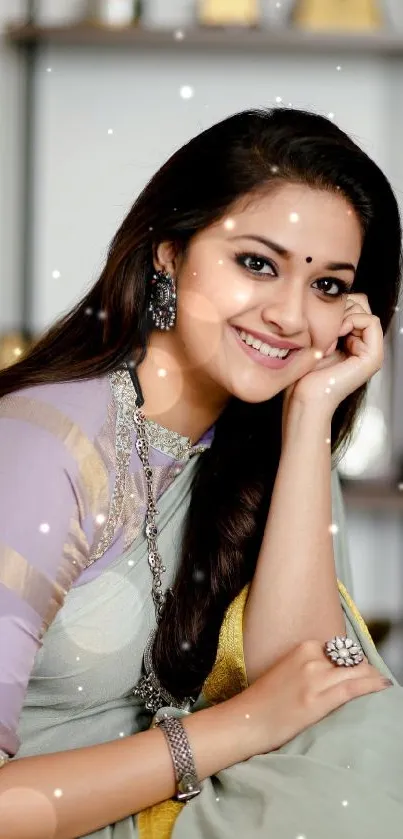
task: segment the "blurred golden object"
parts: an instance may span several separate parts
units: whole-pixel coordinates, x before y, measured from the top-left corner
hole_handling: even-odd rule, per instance
[[[223,25],[256,25],[259,21],[259,4],[258,0],[199,0],[198,5],[198,18],[200,23],[204,25],[218,26]]]
[[[28,350],[30,342],[25,339],[21,333],[17,332],[12,332],[0,336],[0,370],[10,366],[19,360],[25,353]]]
[[[330,30],[365,31],[377,29],[382,26],[382,16],[377,0],[298,0],[291,21],[301,28],[320,31]]]

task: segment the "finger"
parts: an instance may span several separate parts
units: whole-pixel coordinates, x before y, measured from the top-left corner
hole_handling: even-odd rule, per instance
[[[345,314],[353,312],[368,314],[372,313],[366,308],[357,303],[353,303],[353,304],[346,305],[345,312]]]
[[[369,349],[375,349],[379,344],[379,342],[383,342],[383,335],[379,320],[376,316],[363,313],[349,313],[342,325],[339,331],[339,337],[343,337],[352,332],[358,337],[362,338]]]
[[[359,293],[348,294],[346,302],[348,306],[357,305],[361,306],[365,311],[371,314],[371,309],[368,300],[367,295]]]
[[[358,355],[361,353],[367,354],[367,346],[364,341],[360,338],[350,333],[345,339],[345,344],[348,350],[351,355]]]
[[[361,679],[370,677],[374,679],[382,678],[378,671],[370,664],[364,656],[364,660],[359,665],[351,666],[338,666],[329,660],[329,662],[331,669],[327,674],[323,690],[329,689],[333,686],[341,683],[345,681]]]
[[[356,312],[349,310],[348,313],[346,312],[342,325],[339,332],[345,331],[347,326],[351,329],[355,328],[362,329],[369,325],[378,323],[378,319],[376,317],[365,312]]]
[[[391,686],[388,681],[379,675],[352,679],[345,679],[337,684],[331,686],[320,694],[320,698],[326,708],[328,713],[337,708],[358,697],[382,691]]]

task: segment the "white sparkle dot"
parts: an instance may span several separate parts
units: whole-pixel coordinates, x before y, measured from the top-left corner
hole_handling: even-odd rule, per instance
[[[134,561],[135,560],[131,559],[129,560],[128,561],[128,566],[131,567],[134,565]]]
[[[337,65],[336,69],[337,71],[341,71],[342,69],[341,65]]]
[[[395,312],[396,312],[400,311],[400,307],[398,306],[395,307]]]
[[[276,2],[276,8],[279,9],[281,8],[281,2]]]
[[[301,834],[300,834],[295,838],[298,839],[306,839],[306,836]]]
[[[349,764],[345,767],[348,769],[352,768],[351,767]]]
[[[341,802],[343,807],[344,807],[348,806],[349,802],[346,800],[344,800]]]
[[[331,438],[326,438],[326,444],[331,444]]]
[[[272,167],[271,165],[271,170],[272,174],[277,174],[279,170],[279,167],[277,165],[273,165]]]
[[[107,133],[109,134],[107,135],[112,135],[113,133],[113,129],[109,128]]]
[[[56,798],[60,798],[63,794],[63,791],[59,788],[58,788],[54,790],[54,793],[53,793]]]
[[[334,377],[333,377],[329,379],[329,384],[334,385],[336,381]]]
[[[337,524],[333,523],[329,526],[329,532],[333,534],[334,534],[338,533],[339,529],[339,527]]]
[[[227,230],[231,230],[234,229],[235,225],[235,221],[231,218],[229,218],[224,221],[224,226]]]
[[[319,360],[323,358],[323,352],[319,350],[317,350],[316,352],[315,350],[314,357]]]
[[[125,732],[119,732],[119,737],[123,737],[122,738],[125,736],[124,733]]]
[[[290,222],[295,223],[299,221],[299,214],[295,212],[292,212],[289,217]]]
[[[105,320],[107,317],[107,313],[103,310],[99,310],[98,314],[97,312],[97,317],[101,320]]]
[[[174,34],[174,38],[177,40],[183,40],[184,36],[184,32],[182,30],[178,29],[179,30],[176,30]]]
[[[76,661],[80,661],[80,656],[77,656],[76,659]]]
[[[219,802],[220,798],[219,800],[219,797],[216,797],[216,801]]]
[[[56,279],[60,278],[61,274],[59,270],[56,270],[52,271],[52,276],[55,280]]]
[[[50,529],[50,527],[48,523],[42,523],[39,527],[39,531],[42,533],[48,533]]]
[[[399,330],[400,334],[403,334],[403,328],[400,328]]]
[[[22,349],[19,347],[15,347],[17,348],[14,348],[13,352],[16,357],[20,357],[22,353]]]
[[[167,373],[167,370],[163,368],[160,368],[157,373],[158,376],[161,377],[166,377]]]
[[[189,642],[187,641],[185,641],[181,643],[181,648],[185,651],[189,650],[191,646]]]
[[[250,715],[249,714],[245,714],[245,718],[248,719],[250,718]]]
[[[280,104],[283,100],[282,101],[282,97],[278,96],[275,99],[276,103]]]
[[[331,394],[331,388],[326,388],[325,391],[325,393],[329,394],[330,392]]]
[[[191,86],[187,85],[183,85],[180,89],[180,94],[181,98],[185,99],[189,99],[193,97],[194,93],[194,89]]]
[[[329,112],[328,114],[328,118],[331,120],[333,120],[335,116],[336,115],[332,112]]]
[[[49,68],[46,68],[46,72],[50,73],[52,72],[52,68],[51,67],[47,67]]]
[[[223,261],[221,258],[219,261],[218,259],[218,264],[221,265],[223,265]]]
[[[94,310],[90,307],[87,307],[85,310],[85,314],[88,315],[92,315],[93,311]]]
[[[78,686],[78,691],[81,691],[79,692],[83,691],[83,687],[82,686]]]
[[[197,272],[194,271],[193,274],[193,276],[197,276]]]
[[[130,496],[131,499],[134,499],[134,493],[131,493]]]
[[[99,524],[103,524],[105,521],[105,515],[101,514],[98,514],[96,517],[96,522]]]

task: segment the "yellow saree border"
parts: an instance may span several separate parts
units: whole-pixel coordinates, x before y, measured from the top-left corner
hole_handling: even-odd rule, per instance
[[[229,606],[224,617],[219,636],[217,654],[214,666],[203,686],[203,694],[208,702],[212,704],[227,700],[244,689],[248,686],[244,657],[243,644],[243,615],[249,589],[249,583],[244,588]],[[172,800],[168,800],[140,812],[137,817],[137,823],[139,834],[139,839],[171,839],[173,827],[180,812],[185,805]],[[361,630],[367,637],[371,643],[375,646],[364,620],[344,585],[338,579],[338,587],[340,595],[345,602]]]

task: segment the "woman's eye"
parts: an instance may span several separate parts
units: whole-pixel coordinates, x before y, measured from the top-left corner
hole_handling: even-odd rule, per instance
[[[338,297],[345,293],[348,293],[349,289],[348,285],[340,280],[336,280],[332,278],[325,278],[315,282],[322,284],[326,284],[327,288],[322,288],[326,296],[333,297]],[[330,286],[334,286],[334,290],[329,292],[328,288]]]
[[[236,259],[237,263],[248,270],[256,274],[268,274],[272,276],[276,276],[276,271],[272,263],[267,259],[257,255],[251,254],[239,254]]]

